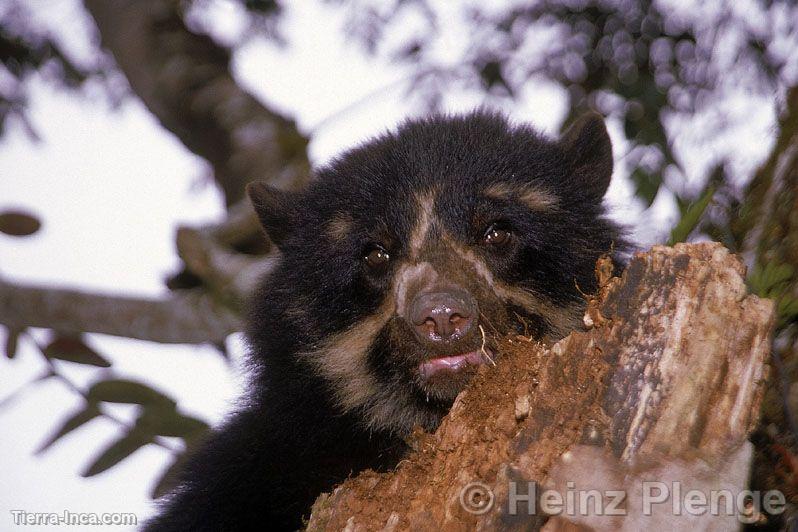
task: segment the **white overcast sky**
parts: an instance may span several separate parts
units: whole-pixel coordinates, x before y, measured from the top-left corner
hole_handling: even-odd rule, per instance
[[[156,122],[139,102],[129,98],[119,110],[110,110],[103,103],[70,95],[34,80],[30,108],[32,121],[43,142],[33,145],[18,126],[13,125],[0,143],[0,211],[16,206],[40,214],[45,225],[37,235],[21,240],[0,235],[0,275],[14,280],[61,285],[114,293],[157,295],[164,293],[163,278],[178,267],[172,238],[177,224],[213,222],[223,215],[220,197],[212,187],[200,185],[209,170]],[[14,530],[10,510],[38,512],[135,512],[142,520],[152,512],[148,492],[168,457],[160,447],[148,446],[105,473],[86,480],[78,475],[94,455],[120,435],[113,423],[99,419],[72,433],[39,457],[32,454],[40,443],[81,401],[57,382],[27,384],[45,369],[34,349],[24,341],[14,361],[0,357],[0,401],[22,387],[25,391],[0,410],[0,530]],[[415,112],[402,98],[402,89],[380,90],[403,78],[406,72],[366,57],[341,35],[341,13],[313,2],[291,2],[282,26],[291,44],[285,49],[254,39],[237,54],[234,67],[240,82],[264,100],[296,118],[302,131],[315,133],[309,150],[316,164]],[[214,422],[220,419],[239,392],[240,372],[227,366],[212,348],[166,346],[93,335],[90,342],[111,359],[117,375],[144,379],[178,399],[182,409]],[[78,0],[28,0],[35,16],[79,56],[84,51],[88,22]],[[565,112],[563,95],[554,87],[529,84],[518,103],[505,109],[517,120],[527,120],[550,133],[556,131]],[[749,117],[745,137],[735,134],[742,165],[753,167],[770,147],[774,113],[767,104],[755,110],[732,101],[732,111]],[[618,178],[611,187],[610,204],[617,218],[633,222],[640,213],[627,182]],[[212,13],[222,40],[240,31],[241,16],[233,2],[217,1]],[[641,235],[661,234],[673,212],[670,198],[659,197],[655,216],[643,220]],[[483,102],[477,94],[449,94],[445,103],[450,110],[465,110]],[[63,363],[63,370],[82,385],[97,377],[97,372]],[[457,50],[468,36],[458,31],[466,25],[452,24],[443,49]],[[707,154],[687,152],[686,159],[702,164]],[[369,95],[364,103],[338,116],[337,112]],[[620,139],[618,124],[609,124],[614,140]],[[233,353],[240,353],[238,338],[229,339]],[[121,408],[118,415],[132,415]],[[616,156],[624,147],[616,144]]]

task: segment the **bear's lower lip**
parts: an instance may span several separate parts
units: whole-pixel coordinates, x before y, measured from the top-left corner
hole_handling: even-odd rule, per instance
[[[485,357],[480,350],[455,355],[435,358],[424,361],[419,366],[419,370],[423,379],[427,379],[439,372],[443,371],[456,372],[470,365],[476,366],[487,363]]]

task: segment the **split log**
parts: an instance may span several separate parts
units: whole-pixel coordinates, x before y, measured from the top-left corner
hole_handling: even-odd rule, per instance
[[[638,530],[645,529],[726,530],[736,528],[741,521],[763,518],[746,499],[733,500],[729,509],[723,490],[734,498],[744,494],[751,458],[748,435],[756,425],[767,372],[774,314],[772,302],[747,294],[742,262],[717,243],[657,247],[633,257],[620,279],[607,273],[608,259],[598,265],[600,292],[589,302],[584,331],[575,332],[550,347],[520,337],[505,339],[496,367],[483,366],[472,383],[459,397],[435,434],[416,433],[411,440],[415,451],[391,473],[364,472],[316,500],[307,530],[571,530]],[[703,511],[681,497],[695,489],[708,498],[718,494],[714,508],[708,499]],[[774,510],[778,513],[777,495],[768,494]]]

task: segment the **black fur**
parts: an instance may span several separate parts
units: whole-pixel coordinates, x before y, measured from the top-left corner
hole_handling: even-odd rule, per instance
[[[281,193],[255,184],[249,191],[265,229],[282,253],[281,262],[253,297],[247,328],[253,371],[247,405],[220,427],[187,467],[182,485],[164,500],[162,512],[145,527],[149,531],[237,530],[266,527],[282,530],[297,529],[317,495],[364,468],[386,469],[394,466],[406,450],[401,425],[374,426],[360,409],[343,410],[335,396],[338,384],[325,377],[302,355],[325,346],[324,342],[378,311],[387,296],[397,265],[407,256],[410,236],[419,219],[417,198],[426,191],[435,191],[435,215],[439,221],[431,230],[430,257],[445,234],[480,258],[498,281],[526,291],[558,308],[580,308],[584,293],[595,290],[594,265],[600,254],[624,249],[618,228],[606,218],[601,202],[612,172],[611,148],[602,121],[590,116],[558,141],[547,139],[526,126],[511,126],[502,116],[480,111],[459,117],[436,117],[408,123],[345,154],[317,172],[317,179],[302,193]],[[425,396],[406,372],[426,353],[404,335],[400,318],[393,318],[374,339],[366,356],[368,368],[381,387],[396,387],[423,416],[422,424],[431,430],[452,403],[449,395]],[[487,313],[503,325],[493,333],[516,332],[545,338],[558,325],[553,318],[512,303],[490,305],[477,289],[475,296]],[[557,208],[533,210],[511,198],[487,198],[481,193],[491,183],[534,184],[557,195]],[[497,251],[479,245],[487,225],[497,222],[514,234],[512,247]],[[384,271],[367,268],[362,257],[375,242],[389,250],[392,260]],[[344,217],[346,232],[333,242],[324,232],[334,218]],[[463,270],[458,262],[450,271]]]

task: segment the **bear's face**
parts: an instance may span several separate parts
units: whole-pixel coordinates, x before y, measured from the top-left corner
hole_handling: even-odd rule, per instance
[[[593,267],[599,255],[610,252],[618,232],[603,216],[601,201],[612,170],[611,148],[602,121],[593,117],[578,124],[559,142],[548,141],[527,128],[511,127],[501,116],[477,113],[459,118],[435,118],[403,125],[396,134],[386,135],[349,152],[318,172],[318,178],[302,193],[283,193],[262,185],[250,186],[250,194],[265,228],[283,254],[279,268],[267,279],[262,295],[275,294],[278,319],[296,333],[295,356],[326,381],[342,411],[360,411],[367,426],[405,432],[418,424],[432,429],[480,365],[494,363],[497,338],[512,333],[543,340],[560,338],[578,326],[584,302],[583,293],[594,289]]]

